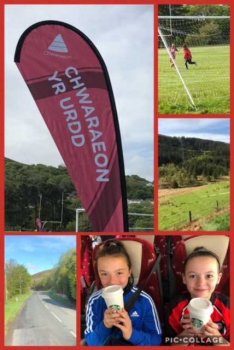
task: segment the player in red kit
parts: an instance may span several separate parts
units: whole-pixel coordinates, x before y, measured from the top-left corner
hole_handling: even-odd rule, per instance
[[[188,64],[196,64],[194,65],[198,64],[194,61],[192,61],[192,54],[190,50],[187,46],[186,44],[183,45],[184,55],[186,69],[188,69]]]

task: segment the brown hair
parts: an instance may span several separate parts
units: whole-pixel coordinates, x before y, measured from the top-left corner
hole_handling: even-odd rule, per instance
[[[220,261],[218,255],[213,252],[209,250],[204,247],[196,247],[187,257],[185,260],[184,265],[184,272],[186,269],[187,263],[194,258],[199,257],[213,257],[217,261],[219,273],[221,269],[221,266]]]
[[[109,240],[105,241],[98,253],[96,257],[96,261],[98,261],[99,258],[107,256],[123,257],[126,259],[129,269],[131,269],[132,264],[128,253],[123,244],[123,243],[117,240],[113,239],[114,240]]]
[[[96,264],[98,264],[98,259],[102,257],[108,256],[119,257],[124,257],[130,270],[132,265],[131,262],[129,255],[123,244],[123,243],[118,240],[112,239],[113,240],[109,240],[105,241],[101,248],[97,254],[96,259]],[[134,278],[132,272],[129,278],[128,285],[131,286],[134,284]]]

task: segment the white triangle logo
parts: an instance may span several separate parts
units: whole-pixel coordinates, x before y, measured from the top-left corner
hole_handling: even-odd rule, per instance
[[[68,49],[61,34],[58,34],[48,48],[48,50],[56,52],[59,52],[68,53]]]

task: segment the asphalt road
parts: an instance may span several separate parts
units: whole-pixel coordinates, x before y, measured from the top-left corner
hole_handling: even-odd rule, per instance
[[[7,340],[7,345],[63,345],[76,345],[76,310],[68,307],[63,306],[49,297],[45,292],[34,292],[30,299],[26,303],[21,313],[17,318],[13,325],[11,333]]]

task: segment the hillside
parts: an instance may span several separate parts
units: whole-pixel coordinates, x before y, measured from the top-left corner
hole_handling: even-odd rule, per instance
[[[50,269],[48,270],[42,271],[35,274],[31,275],[33,281],[37,282],[40,281],[45,278],[49,276],[51,276],[51,274],[56,270],[54,269]]]
[[[207,140],[196,138],[176,137],[172,137],[163,135],[159,135],[159,165],[171,163],[178,165],[182,164],[182,163],[200,156],[205,155],[212,157],[215,160],[216,164],[219,164],[229,168],[230,145],[226,143],[217,141]]]
[[[172,137],[163,135],[159,135],[159,185],[161,188],[170,187],[174,188],[199,185],[216,180],[221,177],[229,175],[230,161],[230,145],[226,143],[217,141],[198,139],[200,138]]]
[[[6,217],[6,230],[20,230],[33,231],[36,229],[35,222],[38,217],[48,222],[46,228],[47,230],[56,231],[75,231],[75,210],[82,207],[81,203],[78,197],[68,174],[65,166],[60,166],[56,167],[39,164],[28,165],[7,158],[5,164],[6,186],[6,201],[5,205]],[[127,192],[127,196],[128,200],[146,201],[153,202],[154,190],[153,183],[136,175],[126,176]],[[82,231],[92,231],[87,218],[84,216],[82,224]],[[153,211],[152,204],[151,207],[139,209],[141,212],[146,210]]]

